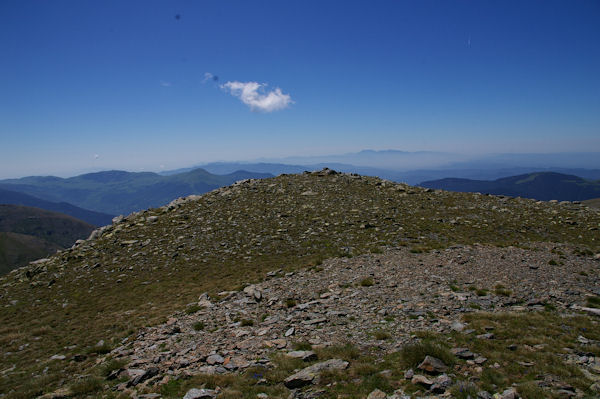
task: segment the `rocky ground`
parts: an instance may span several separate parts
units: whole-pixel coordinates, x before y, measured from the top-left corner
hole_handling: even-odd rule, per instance
[[[472,246],[456,246],[449,249],[422,254],[413,253],[406,249],[390,250],[385,253],[327,260],[322,265],[294,273],[270,272],[263,283],[245,287],[241,292],[220,292],[221,300],[203,295],[185,311],[174,315],[163,325],[145,329],[135,339],[127,341],[112,352],[117,356],[126,356],[130,361],[127,367],[114,373],[129,373],[134,377],[120,385],[119,389],[133,389],[132,380],[151,368],[153,376],[142,382],[142,386],[164,383],[179,375],[207,374],[236,372],[256,365],[270,367],[273,352],[291,352],[290,356],[309,358],[314,352],[293,351],[293,342],[309,342],[313,347],[328,346],[351,341],[366,349],[374,347],[381,349],[380,353],[392,353],[415,339],[414,332],[423,330],[444,333],[454,330],[473,335],[469,339],[489,339],[489,336],[477,336],[462,322],[461,316],[476,310],[503,312],[530,312],[552,307],[562,312],[570,312],[586,305],[586,298],[600,293],[599,260],[568,254],[567,248],[540,244],[529,250],[511,247],[503,248],[476,245]],[[475,359],[478,368],[495,367],[483,358],[470,354],[467,358]],[[600,358],[581,366],[596,373],[600,372]]]

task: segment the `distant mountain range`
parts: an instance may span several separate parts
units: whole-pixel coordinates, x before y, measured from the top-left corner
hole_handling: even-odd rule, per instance
[[[64,214],[44,210],[37,208],[15,205],[0,205],[0,274],[3,274],[17,267],[22,266],[33,260],[44,257],[60,249],[70,247],[78,239],[87,238],[94,229],[94,226]]]
[[[325,167],[344,172],[361,174],[414,185],[421,183],[426,184],[442,179],[443,187],[453,190],[470,191],[481,191],[541,198],[559,195],[560,199],[589,198],[590,182],[583,182],[585,178],[591,181],[600,179],[599,159],[600,153],[564,154],[502,154],[453,163],[450,154],[431,152],[376,151],[366,150],[356,153],[325,157],[284,158],[283,162],[304,161],[308,163],[244,162],[216,162],[159,173],[145,172],[107,171],[85,174],[68,178],[38,176],[0,180],[0,190],[9,190],[12,194],[0,191],[0,202],[22,204],[66,213],[95,225],[110,223],[110,215],[126,214],[143,209],[161,206],[178,197],[203,193],[248,178],[264,178],[284,174],[290,174],[321,169]],[[532,173],[556,172],[560,174],[577,176],[582,181],[560,190],[544,188],[542,184],[556,184],[535,179],[536,186],[513,184],[506,180],[506,176],[520,176]],[[417,169],[422,164],[434,165],[425,161],[436,159],[447,166],[437,169]],[[36,197],[27,201],[3,198],[15,197],[14,192]],[[574,168],[577,164],[572,161],[577,155],[582,160],[581,167],[596,166],[596,169]],[[103,214],[89,214],[87,210]]]
[[[581,201],[600,197],[600,181],[587,180],[577,176],[551,172],[539,172],[519,175],[497,179],[492,181],[451,178],[422,182],[420,186],[429,188],[463,192],[476,192],[517,197],[533,198],[538,200]]]
[[[339,171],[377,177],[398,182],[403,182],[414,185],[424,181],[453,177],[458,178],[485,180],[491,180],[504,177],[542,171],[555,172],[574,175],[593,180],[600,179],[600,169],[596,169],[549,167],[522,167],[518,166],[510,167],[504,165],[488,163],[457,164],[444,169],[418,169],[402,171],[364,166],[331,162],[311,164],[255,163],[229,162],[215,162],[201,165],[202,168],[211,173],[218,174],[226,174],[238,170],[243,170],[261,173],[268,173],[274,175],[300,173],[304,171],[320,170],[325,167]],[[195,168],[183,168],[177,170],[161,172],[162,175],[170,175],[187,172]]]
[[[149,172],[137,173],[121,171],[108,171],[81,175],[69,178],[62,178],[50,176],[37,176],[14,179],[0,180],[0,189],[23,193],[52,202],[66,202],[82,208],[113,215],[126,214],[143,209],[161,206],[178,197],[194,194],[201,194],[243,179],[273,177],[268,173],[238,171],[224,175],[218,175],[212,174],[202,169],[195,169],[188,172],[165,176]]]
[[[108,214],[101,213],[88,210],[75,206],[66,202],[53,202],[34,197],[30,195],[10,190],[0,189],[0,204],[7,204],[28,206],[61,213],[74,217],[95,226],[102,226],[111,224],[113,216]]]

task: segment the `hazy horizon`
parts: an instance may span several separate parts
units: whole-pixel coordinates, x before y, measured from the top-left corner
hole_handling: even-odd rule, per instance
[[[97,167],[84,169],[52,172],[48,170],[38,173],[26,173],[19,175],[9,175],[0,170],[0,180],[36,176],[52,176],[67,178],[89,173],[117,170],[131,172],[149,172],[158,173],[176,171],[181,169],[200,168],[208,165],[229,164],[278,164],[294,166],[306,166],[328,164],[335,168],[337,164],[393,172],[409,172],[421,170],[453,170],[481,168],[486,169],[497,169],[526,168],[543,170],[548,169],[577,169],[596,170],[600,169],[600,152],[554,153],[503,153],[469,154],[449,153],[426,151],[409,152],[400,150],[377,150],[365,149],[355,152],[334,154],[245,159],[217,160],[205,162],[195,162],[179,164],[171,168],[161,165],[157,168],[147,167],[132,168],[116,166]],[[368,155],[364,156],[365,151]]]
[[[589,1],[470,2],[466,1],[298,2],[175,2],[143,1],[114,2],[66,1],[24,1],[0,3],[0,85],[0,178],[40,175],[70,176],[86,172],[111,169],[161,171],[205,163],[288,159],[352,153],[366,149],[440,152],[474,158],[487,154],[600,152],[600,93],[599,2]]]

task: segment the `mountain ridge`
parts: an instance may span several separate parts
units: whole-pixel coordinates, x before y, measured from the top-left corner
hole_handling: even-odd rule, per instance
[[[469,192],[479,192],[497,195],[506,195],[516,197],[524,197],[547,201],[552,200],[581,201],[595,198],[600,196],[600,181],[594,181],[583,179],[577,176],[550,172],[535,172],[532,173],[502,178],[491,181],[450,178],[422,182],[420,186],[429,188]]]
[[[48,201],[15,191],[0,189],[0,204],[23,205],[66,214],[86,222],[95,226],[103,226],[111,223],[114,216],[92,211],[77,207],[67,202],[54,202]]]
[[[188,172],[170,176],[162,176],[153,172],[144,172],[108,171],[91,173],[68,178],[30,176],[25,178],[0,180],[0,188],[23,193],[54,202],[68,202],[80,207],[98,212],[117,215],[126,214],[151,207],[161,206],[175,198],[195,194],[200,194],[242,179],[272,177],[268,174],[239,171],[224,175],[215,175],[198,168]]]

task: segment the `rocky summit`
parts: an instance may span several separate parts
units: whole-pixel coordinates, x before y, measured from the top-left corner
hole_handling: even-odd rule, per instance
[[[113,224],[97,230],[73,247],[14,271],[0,280],[0,398],[318,398],[401,398],[420,397],[493,398],[598,397],[600,393],[600,211],[572,202],[545,202],[501,196],[445,192],[328,170],[259,180],[245,180],[200,196],[177,199],[165,206],[115,218]]]

